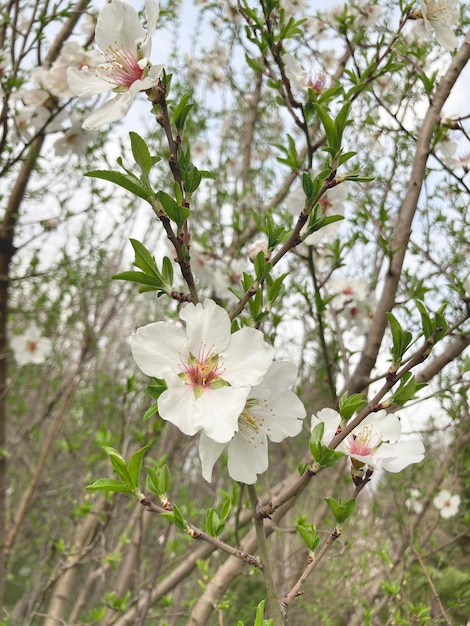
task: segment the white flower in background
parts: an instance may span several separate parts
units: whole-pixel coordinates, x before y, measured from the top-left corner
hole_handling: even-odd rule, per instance
[[[339,277],[331,280],[330,285],[332,292],[337,292],[330,303],[337,311],[341,313],[342,317],[350,328],[354,327],[358,332],[363,333],[368,329],[374,307],[374,296],[368,293],[367,282],[363,279],[352,279],[344,277]]]
[[[365,27],[374,26],[377,22],[379,18],[381,10],[378,5],[367,2],[361,2],[353,8],[353,13],[355,16],[355,25]]]
[[[437,39],[441,46],[450,51],[454,50],[458,45],[458,39],[451,27],[459,20],[459,10],[457,0],[421,0],[421,9],[425,25],[428,31],[432,29],[435,33]]]
[[[288,437],[296,436],[302,429],[302,421],[307,413],[299,398],[291,390],[297,375],[297,367],[290,361],[273,362],[262,381],[250,390],[245,406],[238,418],[238,429],[228,444],[218,443],[201,431],[199,447],[203,478],[211,482],[213,466],[224,450],[228,452],[228,472],[232,479],[247,484],[255,483],[258,475],[266,471],[268,467],[268,439],[277,443]]]
[[[95,34],[95,39],[105,61],[91,68],[86,66],[79,70],[75,67],[69,68],[67,72],[69,87],[74,94],[81,97],[88,97],[111,91],[117,92],[116,96],[108,101],[85,120],[83,127],[92,131],[122,118],[127,114],[134,99],[138,92],[147,90],[157,84],[162,72],[162,65],[150,65],[149,58],[151,50],[151,37],[156,28],[159,12],[158,4],[152,0],[146,0],[147,30],[142,26],[137,12],[134,8],[119,0],[112,0],[110,4],[105,4],[98,17]]]
[[[332,292],[337,292],[332,301],[335,308],[340,309],[344,308],[348,303],[366,300],[368,291],[367,282],[363,279],[352,279],[345,277],[337,277],[339,278],[334,278],[329,282]]]
[[[368,415],[335,449],[343,452],[354,460],[375,469],[396,473],[413,463],[418,463],[424,458],[425,448],[420,440],[399,440],[401,436],[401,424],[399,418],[394,414],[388,414],[383,410]],[[325,428],[322,443],[327,446],[331,440],[341,429],[341,415],[332,409],[326,408],[312,416],[312,430],[319,422],[324,422]]]
[[[258,239],[253,242],[248,248],[248,256],[251,261],[254,261],[257,256],[259,252],[263,252],[265,259],[269,258],[268,243],[267,239]]]
[[[307,6],[306,0],[280,0],[280,8],[284,9],[287,15],[290,16],[300,13],[304,14],[306,12]]]
[[[308,74],[293,55],[289,53],[282,54],[282,59],[284,66],[285,73],[292,87],[301,92],[306,92],[310,85],[310,79]]]
[[[460,495],[452,495],[449,491],[444,489],[439,492],[435,498],[434,496],[433,503],[434,505],[439,512],[441,517],[445,519],[448,519],[456,515],[458,512],[461,500]]]
[[[423,509],[423,505],[421,501],[420,502],[421,494],[418,489],[409,489],[409,496],[404,503],[408,510],[412,511],[413,513],[417,514],[421,513]]]
[[[72,125],[64,131],[63,135],[56,140],[54,144],[54,151],[57,156],[64,156],[71,153],[81,156],[85,154],[88,147],[97,139],[97,131],[87,131],[82,128],[83,118],[77,114],[73,113],[71,117]]]
[[[29,364],[40,364],[44,362],[51,351],[52,347],[51,340],[45,337],[42,337],[40,331],[35,323],[31,323],[24,333],[13,337],[10,342],[10,344],[16,363],[21,366]]]
[[[208,437],[220,443],[228,442],[238,428],[238,418],[244,407],[251,387],[261,382],[274,357],[274,350],[265,343],[262,332],[252,328],[244,328],[231,335],[231,323],[228,313],[213,301],[206,298],[204,304],[189,304],[181,310],[180,317],[185,323],[185,329],[166,322],[156,322],[140,328],[130,338],[133,356],[140,369],[147,375],[163,379],[168,387],[158,399],[159,414],[162,418],[175,424],[184,434],[193,435],[202,429]]]

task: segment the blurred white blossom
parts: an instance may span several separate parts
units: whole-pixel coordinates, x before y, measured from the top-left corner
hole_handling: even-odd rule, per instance
[[[442,490],[434,497],[433,502],[434,505],[439,512],[441,517],[445,519],[448,519],[456,515],[458,512],[461,500],[460,495],[452,495],[447,489]]]
[[[21,366],[29,364],[40,364],[44,362],[50,353],[52,348],[52,343],[50,339],[42,336],[39,329],[35,323],[31,323],[23,334],[16,335],[11,339],[10,344],[16,363]]]

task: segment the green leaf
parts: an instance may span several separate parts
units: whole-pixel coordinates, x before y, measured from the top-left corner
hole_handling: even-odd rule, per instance
[[[263,281],[273,268],[272,264],[265,260],[265,256],[263,251],[259,251],[254,260],[254,267],[257,279],[260,284]]]
[[[403,405],[409,401],[415,398],[419,390],[428,385],[425,383],[417,383],[415,377],[411,372],[407,372],[401,379],[398,388],[393,392],[392,401],[395,404]]]
[[[167,287],[171,290],[173,282],[174,272],[173,268],[173,264],[169,258],[165,256],[162,262],[162,276],[163,280]]]
[[[314,195],[314,188],[311,176],[308,172],[303,172],[302,177],[302,184],[305,195],[309,200],[313,199]]]
[[[187,117],[190,111],[193,106],[193,104],[189,102],[192,94],[188,92],[183,95],[178,105],[173,112],[173,120],[178,131],[179,132],[184,126]]]
[[[326,134],[329,146],[336,150],[337,142],[338,137],[337,136],[336,124],[334,122],[329,116],[326,110],[321,105],[315,102],[313,104],[323,126]]]
[[[188,194],[192,194],[196,191],[200,184],[202,179],[202,176],[197,167],[190,163],[190,167],[187,168],[183,174],[183,185],[185,190]]]
[[[148,180],[148,175],[154,163],[145,140],[136,133],[131,131],[129,134],[131,143],[131,147],[135,162],[139,167],[146,183]]]
[[[339,412],[341,416],[344,420],[348,420],[355,412],[361,410],[367,403],[367,397],[363,394],[353,394],[349,396],[346,391],[341,398],[339,404]]]
[[[153,196],[153,192],[135,177],[119,172],[103,170],[93,170],[85,173],[85,176],[97,178],[109,181],[120,186],[148,202],[152,205]]]
[[[403,356],[412,340],[412,334],[408,331],[402,329],[398,321],[391,312],[386,312],[387,317],[391,331],[393,344],[392,351],[392,359],[395,364],[399,364],[401,361]]]
[[[423,332],[425,339],[427,339],[433,334],[434,330],[434,324],[423,302],[416,300],[416,306],[421,316]]]
[[[158,412],[158,404],[154,404],[150,406],[145,413],[143,417],[143,421],[147,421],[152,417]]]
[[[116,472],[122,479],[126,483],[132,488],[132,481],[131,481],[126,462],[118,451],[111,447],[103,446],[103,448],[108,456],[113,468]]]
[[[127,484],[121,481],[114,479],[103,478],[95,481],[91,484],[86,486],[86,489],[92,491],[108,491],[126,493],[133,493],[133,489]]]
[[[176,526],[184,530],[186,529],[186,523],[183,517],[176,504],[173,507],[173,520]]]
[[[155,383],[147,387],[147,391],[152,398],[158,400],[160,396],[167,388],[165,380],[161,379],[155,378]]]
[[[326,497],[325,499],[333,514],[337,523],[342,524],[348,519],[355,509],[356,503],[356,499],[350,499],[343,504],[341,500],[337,501],[334,498]]]
[[[222,521],[225,521],[228,517],[230,513],[232,505],[231,499],[227,497],[223,504],[221,511],[220,517]]]
[[[130,241],[135,253],[135,259],[133,264],[140,269],[146,274],[151,276],[155,276],[161,279],[161,275],[157,268],[155,259],[153,255],[148,251],[142,243],[135,239],[130,238]]]
[[[170,219],[176,223],[180,228],[190,215],[190,211],[188,208],[181,206],[172,199],[169,195],[162,191],[157,192],[157,197],[161,204],[163,209]]]
[[[141,272],[133,271],[125,271],[118,274],[112,276],[112,279],[117,280],[124,280],[141,284],[151,287],[155,289],[163,289],[163,283],[159,278],[150,276]]]
[[[132,455],[130,460],[128,464],[128,471],[130,478],[131,484],[134,488],[138,488],[140,479],[140,473],[142,466],[143,458],[148,449],[148,446],[144,446],[144,447],[137,451]]]

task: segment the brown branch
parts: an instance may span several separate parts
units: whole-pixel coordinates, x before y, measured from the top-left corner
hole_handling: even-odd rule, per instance
[[[453,59],[448,69],[437,85],[433,98],[417,137],[416,151],[406,195],[397,217],[395,233],[390,245],[391,252],[391,258],[382,293],[377,305],[376,311],[372,321],[362,358],[351,378],[348,388],[349,393],[361,392],[368,384],[371,371],[375,365],[387,325],[386,312],[391,311],[395,304],[395,299],[408,246],[414,217],[416,212],[419,198],[425,176],[427,160],[431,152],[431,145],[435,130],[440,120],[440,113],[457,79],[470,58],[470,33],[469,31],[462,46]]]

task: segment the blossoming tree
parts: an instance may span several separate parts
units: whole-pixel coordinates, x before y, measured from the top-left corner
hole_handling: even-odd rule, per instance
[[[470,610],[464,542],[468,538],[469,360],[469,117],[465,93],[470,56],[469,9],[455,0],[390,3],[360,0],[327,8],[316,2],[274,0],[147,2],[142,6],[115,0],[96,8],[90,0],[41,5],[31,2],[4,4],[0,46],[2,114],[0,153],[4,204],[0,236],[0,587],[6,624],[253,624],[463,624]]]

